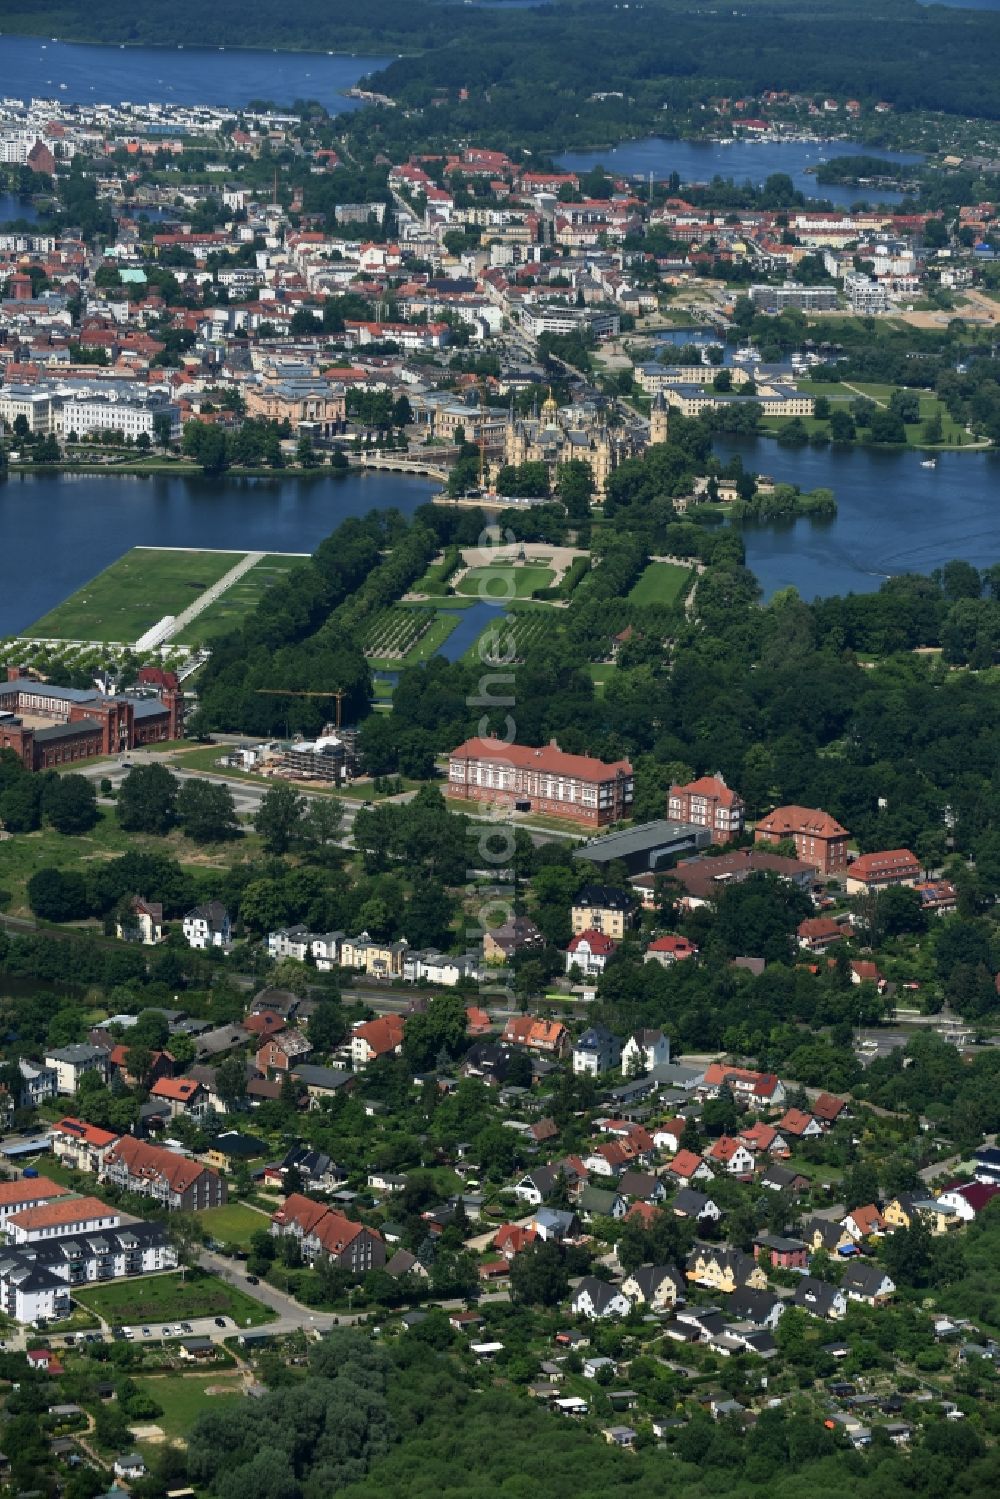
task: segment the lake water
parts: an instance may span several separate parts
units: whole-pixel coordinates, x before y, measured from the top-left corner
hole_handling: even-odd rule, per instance
[[[0,94],[28,101],[32,97],[57,99],[65,103],[167,103],[241,107],[256,99],[287,105],[300,98],[316,99],[334,114],[359,107],[360,102],[343,95],[364,76],[385,67],[390,58],[225,48],[112,47],[59,42],[46,38],[0,35]]]
[[[751,526],[743,529],[748,565],[759,579],[767,596],[792,584],[805,599],[878,589],[887,576],[910,571],[926,574],[952,558],[962,558],[980,567],[1000,561],[1000,453],[941,453],[933,470],[920,467],[920,455],[913,451],[899,453],[859,447],[786,449],[767,439],[718,438],[714,449],[725,459],[738,452],[747,467],[808,490],[824,486],[834,489],[838,507],[837,517],[824,521],[802,519],[779,526]]]
[[[0,193],[0,224],[15,220],[23,220],[29,222],[37,222],[38,212],[31,202],[21,199],[17,194],[9,193]]]
[[[0,637],[21,632],[133,546],[196,547],[308,553],[345,519],[392,506],[409,515],[440,487],[432,481],[404,475],[351,474],[341,478],[211,479],[185,476],[15,475],[0,483],[0,553],[7,563],[0,586]]]
[[[584,173],[599,165],[618,174],[634,174],[664,180],[675,170],[683,183],[706,183],[717,175],[741,185],[748,180],[759,186],[773,173],[787,173],[799,191],[811,197],[828,199],[838,206],[848,207],[866,198],[892,204],[902,200],[902,195],[888,191],[865,192],[852,186],[818,183],[815,176],[804,169],[826,159],[865,152],[899,165],[915,165],[923,159],[919,154],[888,151],[844,141],[736,141],[725,146],[717,142],[696,142],[653,137],[603,150],[567,153],[557,158],[560,167]]]

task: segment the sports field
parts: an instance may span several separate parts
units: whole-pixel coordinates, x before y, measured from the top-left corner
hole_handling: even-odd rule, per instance
[[[133,643],[166,614],[179,614],[240,561],[241,552],[155,550],[135,547],[24,632],[29,637]]]
[[[648,565],[631,589],[628,598],[631,603],[641,605],[674,605],[682,595],[689,575],[689,570],[673,563],[653,562]]]

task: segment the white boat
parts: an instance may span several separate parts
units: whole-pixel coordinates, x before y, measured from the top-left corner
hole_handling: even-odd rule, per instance
[[[920,467],[927,469],[935,469],[936,467],[937,460],[933,458],[922,460],[921,461]]]

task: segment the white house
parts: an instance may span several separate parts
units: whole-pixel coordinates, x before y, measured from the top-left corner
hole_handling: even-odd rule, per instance
[[[589,1275],[581,1280],[572,1299],[571,1306],[574,1313],[592,1319],[601,1319],[614,1316],[626,1316],[630,1310],[631,1304],[628,1297],[621,1288],[610,1285]]]
[[[194,908],[185,915],[182,927],[183,935],[192,949],[218,948],[224,950],[230,947],[232,939],[232,924],[228,909],[219,901],[211,901]]]
[[[292,958],[304,962],[310,951],[312,935],[303,925],[277,930],[268,934],[267,941],[267,948],[269,956],[275,959]]]
[[[568,974],[576,967],[587,977],[602,974],[608,961],[617,949],[617,943],[597,931],[590,929],[573,936],[565,954],[565,969]]]
[[[421,951],[410,950],[404,955],[402,976],[406,982],[417,982],[421,980],[445,987],[455,987],[464,977],[478,978],[478,963],[474,954],[468,953],[458,956],[443,954],[435,950]]]
[[[96,1072],[103,1083],[107,1084],[109,1077],[109,1053],[101,1048],[84,1043],[78,1043],[51,1050],[45,1055],[45,1065],[55,1073],[58,1094],[76,1094],[80,1080],[85,1073]]]
[[[23,1108],[32,1108],[55,1096],[57,1092],[57,1077],[54,1069],[20,1058],[18,1064],[22,1082],[19,1106]]]
[[[323,972],[328,972],[339,965],[341,952],[341,947],[345,934],[340,931],[330,933],[313,935],[310,942],[310,950],[315,962],[317,970]]]
[[[670,1039],[657,1029],[643,1029],[634,1033],[626,1042],[622,1050],[621,1061],[622,1076],[643,1075],[650,1073],[656,1066],[668,1064],[670,1059]]]
[[[665,1121],[651,1130],[651,1134],[654,1144],[658,1149],[667,1150],[672,1154],[676,1154],[681,1148],[681,1140],[685,1124],[684,1120],[673,1119]]]

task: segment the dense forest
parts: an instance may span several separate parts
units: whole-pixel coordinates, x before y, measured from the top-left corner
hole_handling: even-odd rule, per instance
[[[503,142],[518,139],[550,148],[560,140],[609,140],[652,127],[665,105],[682,110],[709,92],[755,94],[771,88],[890,101],[900,110],[923,108],[965,115],[1000,117],[1000,83],[994,63],[1000,49],[1000,15],[924,6],[908,1],[823,0],[804,9],[785,0],[767,0],[747,12],[688,7],[661,0],[630,11],[570,0],[534,11],[383,0],[361,12],[343,0],[302,0],[285,7],[225,0],[207,9],[187,0],[165,7],[144,1],[98,0],[85,6],[70,0],[6,0],[0,8],[4,30],[56,35],[64,39],[143,43],[219,44],[405,53],[376,78],[376,86],[414,107],[435,101],[435,128]],[[379,116],[379,128],[389,134],[408,129],[403,114]]]

